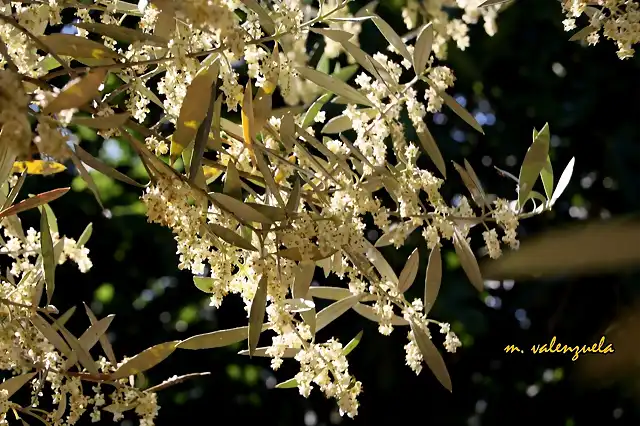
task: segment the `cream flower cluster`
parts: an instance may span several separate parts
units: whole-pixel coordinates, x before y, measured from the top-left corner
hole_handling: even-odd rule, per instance
[[[586,40],[591,45],[597,44],[601,33],[608,39],[616,43],[618,49],[617,54],[620,59],[632,58],[635,52],[633,46],[640,42],[640,3],[635,0],[597,0],[593,1],[583,0],[566,0],[562,4],[567,17],[563,22],[566,31],[570,31],[576,28],[576,19],[584,14],[589,17],[589,30]]]
[[[478,8],[486,0],[407,0],[402,12],[405,24],[409,30],[415,29],[422,23],[432,22],[435,34],[433,48],[437,58],[442,60],[447,58],[447,45],[450,40],[454,41],[459,49],[464,50],[470,45],[469,30],[469,25],[476,24],[482,17],[484,30],[489,36],[493,36],[497,31],[496,19],[502,5],[500,4]],[[452,19],[447,10],[451,8],[461,9],[463,13],[461,17]]]
[[[104,412],[113,414],[115,422],[122,417],[122,407],[134,408],[143,426],[152,426],[159,410],[154,392],[143,392],[132,387],[128,378],[93,386],[93,395],[86,395],[80,375],[88,371],[70,372],[68,356],[59,351],[33,320],[34,316],[40,317],[42,322],[58,313],[54,306],[39,307],[44,285],[44,281],[40,232],[30,227],[24,234],[17,216],[11,216],[0,221],[0,228],[3,232],[0,254],[11,259],[12,263],[7,275],[0,280],[0,369],[15,375],[38,373],[24,386],[31,387],[31,401],[23,406],[14,401],[6,389],[0,390],[0,425],[12,424],[9,419],[13,417],[11,408],[19,410],[22,414],[36,418],[43,423],[58,426],[70,426],[76,424],[87,411],[92,422],[99,422]],[[75,263],[81,272],[87,272],[92,266],[88,248],[75,240],[53,232],[54,256],[58,256],[57,263],[61,265],[69,260]],[[95,364],[102,374],[113,373],[118,365],[113,365],[102,356]],[[54,409],[48,412],[37,408],[44,393],[50,392]],[[103,387],[116,387],[109,397],[111,404],[107,404]],[[11,178],[8,186],[15,183]]]

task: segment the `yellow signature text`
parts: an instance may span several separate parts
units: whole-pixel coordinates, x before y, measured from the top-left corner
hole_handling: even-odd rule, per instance
[[[576,361],[581,354],[593,353],[604,354],[614,353],[615,351],[611,343],[607,344],[605,336],[601,337],[598,343],[594,343],[591,345],[576,345],[572,346],[558,342],[554,335],[548,344],[536,345],[532,346],[531,352],[535,354],[554,353],[573,353],[572,361]],[[504,350],[507,353],[522,353],[525,352],[515,345],[507,345]]]

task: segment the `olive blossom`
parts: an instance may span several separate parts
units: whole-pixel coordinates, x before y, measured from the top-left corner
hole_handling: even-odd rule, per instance
[[[447,93],[455,85],[455,72],[445,65],[449,40],[462,50],[470,46],[469,27],[482,19],[486,34],[493,36],[501,4],[481,7],[482,0],[408,0],[401,14],[410,33],[402,38],[372,8],[355,12],[347,0],[326,0],[311,4],[298,0],[244,2],[236,0],[156,0],[138,5],[111,0],[75,3],[74,34],[44,35],[50,25],[61,25],[62,0],[0,5],[0,65],[0,154],[4,203],[20,180],[11,165],[30,156],[33,144],[46,165],[71,159],[81,171],[84,165],[130,184],[138,183],[68,143],[66,126],[79,122],[95,128],[103,138],[120,137],[128,141],[140,158],[151,179],[141,195],[148,221],[171,229],[175,238],[178,269],[190,270],[199,289],[207,293],[212,306],[219,307],[230,294],[242,297],[249,326],[217,331],[230,344],[248,339],[248,355],[260,351],[277,371],[287,357],[300,364],[300,371],[289,382],[306,398],[315,387],[337,403],[341,415],[356,416],[364,385],[350,374],[347,356],[360,338],[343,345],[342,337],[319,341],[315,334],[350,309],[378,324],[379,333],[387,337],[398,327],[410,327],[405,348],[407,366],[419,375],[424,361],[446,388],[452,387],[448,374],[430,364],[427,354],[439,354],[432,339],[433,327],[439,327],[445,351],[454,353],[463,345],[449,324],[429,316],[436,295],[410,301],[405,293],[414,283],[421,253],[415,250],[398,275],[378,249],[387,245],[403,248],[411,234],[421,235],[430,253],[427,278],[441,280],[440,248],[453,245],[473,285],[482,285],[471,245],[481,233],[490,258],[501,256],[501,242],[516,250],[518,221],[552,207],[551,201],[529,212],[526,195],[523,207],[484,191],[470,165],[455,167],[470,194],[451,206],[442,196],[447,166],[426,125],[427,117],[447,106],[480,132],[477,121]],[[129,382],[128,361],[145,359],[145,352],[118,362],[104,338],[100,342],[108,358],[86,359],[81,340],[67,334],[54,306],[39,307],[43,291],[50,303],[54,266],[72,260],[83,273],[92,267],[85,238],[72,239],[46,229],[49,212],[43,208],[43,229],[22,231],[15,213],[0,222],[5,236],[0,253],[11,257],[10,278],[1,281],[0,313],[11,318],[0,328],[1,368],[23,375],[32,386],[34,405],[46,386],[58,408],[45,419],[56,425],[74,425],[87,410],[93,423],[109,412],[117,422],[131,409],[145,426],[151,426],[159,411],[155,390],[178,382],[177,377],[142,392]],[[361,50],[358,37],[364,20],[372,20],[390,45],[373,54]],[[205,349],[207,335],[161,344],[149,349],[167,356],[175,349]],[[0,384],[0,422],[13,407],[35,416],[28,408],[21,408]],[[339,278],[342,287],[311,286],[318,268]],[[607,0],[604,6],[633,22],[635,5]],[[598,15],[591,24],[608,34],[621,33],[611,19]],[[535,159],[523,164],[524,175],[538,175],[542,166]],[[578,0],[571,5],[571,20],[586,10]],[[373,244],[367,237],[371,224],[383,236]],[[341,106],[338,116],[328,117],[327,102]],[[65,74],[72,79],[63,88],[50,83]],[[417,165],[424,150],[436,167]],[[634,38],[617,38],[627,55]],[[270,334],[270,345],[257,348],[261,333]],[[135,17],[134,28],[119,28],[128,16]],[[446,10],[454,6],[463,12],[453,20]],[[87,310],[93,328],[110,318],[98,320]],[[108,77],[116,77],[119,87],[107,89]],[[287,107],[274,104],[276,89]],[[333,302],[322,310],[317,302],[324,298]],[[94,383],[91,396],[85,394],[87,380]],[[230,120],[234,112],[240,112],[240,125]],[[45,204],[51,195],[39,194],[38,203]],[[71,68],[71,58],[86,66]],[[530,188],[535,182],[527,181],[518,188]],[[92,185],[88,171],[81,176]],[[184,171],[175,165],[181,156]],[[38,123],[32,131],[29,117]]]

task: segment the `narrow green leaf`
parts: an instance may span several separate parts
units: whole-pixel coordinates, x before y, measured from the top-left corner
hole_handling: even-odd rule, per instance
[[[524,205],[536,181],[546,163],[549,151],[550,133],[548,124],[545,124],[541,131],[537,134],[527,152],[522,164],[519,177],[518,203],[520,210]]]
[[[112,346],[108,338],[105,334],[101,334],[98,339],[105,354],[107,358],[112,365],[117,365],[117,360],[114,353]],[[85,311],[89,319],[91,324],[94,325],[98,323],[97,317],[95,315],[86,303],[84,303]]]
[[[298,266],[295,272],[294,283],[293,287],[292,294],[294,298],[306,298],[314,275],[315,267],[315,262],[311,261],[302,261]]]
[[[226,173],[224,178],[224,182],[223,193],[236,199],[242,201],[242,183],[239,174],[235,165],[232,161],[228,161]]]
[[[68,192],[70,188],[60,188],[45,192],[24,200],[4,210],[0,211],[0,219],[11,216],[16,214],[39,206],[50,202],[60,197]]]
[[[68,345],[64,340],[52,327],[49,323],[40,316],[40,314],[37,314],[30,317],[30,321],[51,344],[65,356],[70,359],[71,355],[71,350]]]
[[[292,378],[290,379],[280,383],[275,386],[276,389],[285,389],[294,388],[298,387],[298,383],[296,379]]]
[[[210,277],[206,277],[194,276],[193,279],[195,286],[200,290],[206,293],[213,293],[214,287],[214,285],[216,281],[215,279]]]
[[[407,261],[400,274],[397,288],[399,293],[403,293],[410,288],[415,280],[420,262],[418,249],[416,248],[412,253]]]
[[[318,34],[326,37],[330,39],[339,43],[344,41],[348,41],[353,38],[354,34],[343,30],[331,28],[310,28],[311,31]]]
[[[417,135],[422,146],[429,157],[434,164],[438,169],[444,178],[446,179],[446,167],[445,162],[437,144],[435,140],[426,126],[424,132],[417,132]]]
[[[434,37],[434,33],[432,23],[430,22],[423,26],[418,35],[415,45],[413,55],[413,64],[416,75],[420,76],[425,71],[427,62],[432,51],[432,46]]]
[[[554,180],[552,164],[549,156],[547,156],[546,162],[543,168],[540,172],[540,176],[543,183],[547,200],[549,200],[552,198],[554,186]]]
[[[198,128],[195,138],[193,153],[189,168],[189,181],[195,183],[197,179],[201,177],[202,169],[202,160],[207,144],[212,127],[216,100],[216,85],[212,84],[210,91],[210,95],[209,106],[204,120]],[[217,79],[217,73],[213,80]]]
[[[354,311],[363,317],[371,321],[379,323],[383,321],[383,318],[376,314],[374,309],[371,307],[362,303],[357,303],[353,308]],[[396,315],[393,315],[390,321],[392,326],[405,326],[409,325],[409,322],[403,318]]]
[[[384,257],[375,247],[365,240],[365,244],[367,245],[367,256],[368,260],[372,263],[381,275],[381,276],[389,281],[393,284],[397,286],[398,284],[398,278],[393,270]]]
[[[126,175],[111,167],[94,157],[79,146],[79,145],[75,145],[75,154],[80,160],[99,172],[114,179],[130,185],[142,188],[145,186],[137,182]]]
[[[284,208],[285,206],[284,200],[283,200],[277,185],[276,184],[272,173],[262,153],[260,152],[255,152],[255,157],[257,164],[259,170],[266,184],[269,191],[275,198],[280,206]]]
[[[429,313],[436,301],[441,284],[442,274],[442,260],[439,244],[431,252],[429,258],[426,274],[425,282],[424,305],[424,312],[426,316]]]
[[[316,316],[316,332],[321,330],[350,309],[357,303],[361,297],[361,295],[352,295],[336,302],[335,302],[318,312]]]
[[[265,315],[268,291],[268,283],[266,274],[263,274],[258,284],[250,309],[248,332],[249,350],[250,357],[257,347],[259,338],[261,333],[261,325]]]
[[[389,24],[376,14],[372,14],[373,18],[372,19],[375,24],[378,28],[382,34],[387,40],[395,49],[399,54],[403,56],[406,60],[410,62],[412,61],[412,57],[402,39]]]
[[[72,350],[72,353],[68,360],[75,359],[79,360],[80,364],[92,375],[99,375],[99,370],[94,361],[89,353],[80,343],[77,338],[70,333],[65,327],[60,327],[60,331],[63,336]]]
[[[42,111],[43,114],[53,114],[64,110],[81,107],[87,103],[99,94],[99,88],[106,77],[107,71],[102,69],[90,72],[83,77],[74,80],[67,84],[58,95],[45,106]]]
[[[100,198],[99,191],[95,182],[90,174],[85,167],[82,161],[78,157],[75,153],[72,153],[71,158],[72,161],[78,170],[82,179],[83,179],[93,194],[97,202],[102,210],[104,210],[104,206]]]
[[[565,190],[568,185],[572,175],[575,163],[575,157],[572,158],[567,165],[562,174],[558,182],[558,185],[553,193],[550,203],[551,206],[555,204],[555,203],[559,198]],[[2,217],[2,213],[0,213],[0,217]]]
[[[6,390],[8,393],[5,398],[9,398],[19,390],[27,383],[34,378],[37,372],[32,372],[9,378],[0,384],[0,390]]]
[[[110,375],[110,380],[115,380],[146,371],[161,362],[173,353],[180,341],[176,339],[176,341],[167,342],[156,345],[149,348],[136,355],[121,366],[116,371]]]
[[[484,284],[476,258],[471,249],[466,239],[462,237],[457,228],[454,232],[454,248],[460,262],[465,273],[476,289],[480,292],[484,290]]]
[[[247,339],[248,325],[240,327],[212,332],[193,336],[179,343],[177,347],[180,349],[194,350],[205,349],[209,349],[227,346]]]
[[[244,223],[257,222],[267,224],[272,224],[273,221],[261,213],[251,207],[236,199],[227,195],[219,193],[210,193],[211,198],[236,217],[240,221]]]
[[[353,102],[369,106],[373,106],[367,97],[354,88],[334,77],[320,72],[314,69],[307,67],[296,67],[296,69],[302,77],[313,82],[319,86],[337,95],[340,95],[352,100]]]
[[[91,236],[93,228],[92,223],[89,223],[79,238],[77,242],[77,246],[80,247],[84,246],[87,243]]]
[[[267,10],[260,5],[257,0],[242,0],[242,2],[246,7],[252,11],[257,14],[260,25],[262,26],[269,35],[273,35],[276,31],[276,27],[275,23],[269,14]]]
[[[47,304],[51,304],[52,297],[55,289],[55,270],[56,264],[54,254],[53,242],[49,226],[46,211],[41,214],[40,228],[41,232],[41,252],[43,260],[44,277],[45,277],[47,297]]]
[[[96,33],[113,39],[117,41],[128,43],[141,42],[158,46],[166,46],[168,42],[166,39],[134,29],[119,25],[98,23],[94,22],[76,22],[72,25],[76,27],[82,28],[90,32]]]
[[[325,93],[316,100],[309,108],[305,114],[301,127],[305,128],[310,126],[314,124],[314,121],[317,115],[321,110],[324,105],[334,96],[333,93]],[[293,135],[294,130],[291,130],[286,133]],[[295,123],[294,123],[292,129],[295,127]]]
[[[223,240],[232,245],[243,249],[253,251],[257,251],[257,249],[252,245],[250,241],[233,231],[220,225],[209,223],[206,225],[206,229]]]
[[[300,197],[301,185],[300,178],[296,173],[294,184],[288,200],[287,202],[286,209],[289,213],[293,213],[297,212],[300,202]]]
[[[411,323],[411,330],[413,331],[414,337],[426,364],[430,369],[441,384],[452,393],[452,385],[450,377],[443,359],[439,352],[431,340],[421,328],[412,322]]]
[[[482,127],[473,116],[452,97],[445,92],[440,92],[439,94],[443,99],[445,104],[451,108],[455,113],[472,127],[480,133],[484,134]]]
[[[343,355],[346,356],[349,354],[357,347],[361,340],[363,335],[363,331],[360,331],[343,349]]]

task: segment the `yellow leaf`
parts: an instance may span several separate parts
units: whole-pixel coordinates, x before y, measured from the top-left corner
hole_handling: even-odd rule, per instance
[[[35,160],[31,161],[24,161],[14,162],[12,170],[12,173],[21,173],[26,170],[28,174],[41,175],[45,175],[58,173],[66,170],[66,166],[62,164],[56,162],[40,160]]]

